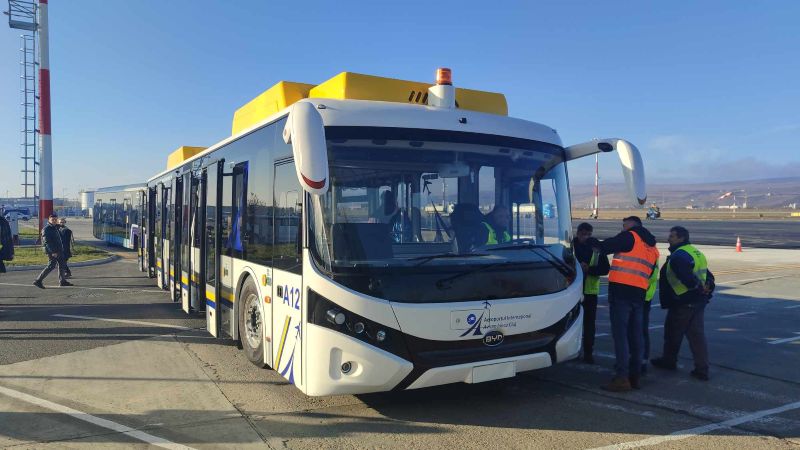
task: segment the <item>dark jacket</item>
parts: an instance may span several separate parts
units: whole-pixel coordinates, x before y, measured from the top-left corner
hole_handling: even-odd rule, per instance
[[[575,256],[579,263],[591,264],[590,263],[593,252],[593,248],[599,246],[599,241],[594,238],[589,238],[585,244],[580,244],[576,237],[573,241],[573,245]],[[588,275],[597,276],[603,276],[608,274],[610,266],[607,256],[601,253],[596,266],[589,268]]]
[[[661,307],[665,309],[687,305],[700,306],[709,302],[711,295],[703,292],[704,286],[694,274],[694,259],[686,252],[677,248],[690,243],[687,241],[675,246],[670,246],[670,255],[661,269],[659,283],[659,296]],[[690,290],[681,295],[676,295],[668,281],[666,273],[669,266],[676,276]],[[705,285],[710,287],[712,293],[715,287],[715,278],[709,269]]]
[[[64,252],[64,257],[69,259],[72,255],[73,241],[73,233],[70,229],[65,226],[59,226],[59,231],[61,238],[62,245]]]
[[[61,237],[58,226],[48,223],[42,230],[42,244],[46,253],[48,254],[57,253],[63,253],[63,247]]]
[[[7,220],[0,214],[0,261],[7,260],[12,260],[14,255],[13,237],[11,234],[11,229]]]
[[[636,233],[647,245],[656,246],[656,238],[647,229],[642,226],[636,226],[627,231],[623,231],[613,237],[600,242],[599,246],[603,254],[607,255],[611,254],[628,252],[632,250],[635,242],[634,238],[630,232]],[[646,289],[619,283],[609,283],[609,299],[611,302],[615,298],[623,298],[631,300],[645,300]]]

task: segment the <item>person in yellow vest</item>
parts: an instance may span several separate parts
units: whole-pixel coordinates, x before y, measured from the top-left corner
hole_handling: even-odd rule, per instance
[[[486,229],[487,233],[486,245],[490,245],[506,243],[511,241],[511,234],[508,232],[510,220],[510,212],[508,208],[501,204],[497,204],[490,213],[486,215],[486,220],[484,220],[483,225]]]
[[[594,364],[593,351],[596,328],[596,319],[598,296],[600,289],[600,277],[609,274],[609,264],[607,256],[593,249],[600,244],[598,240],[592,237],[593,229],[592,225],[584,222],[578,225],[575,239],[573,241],[573,247],[576,258],[580,264],[584,276],[583,295],[583,335],[582,339],[583,361],[589,364]]]
[[[654,367],[670,370],[675,370],[677,366],[677,358],[684,335],[687,339],[694,359],[694,369],[690,375],[702,381],[709,381],[709,364],[707,344],[704,332],[704,309],[710,298],[715,286],[713,274],[709,271],[706,256],[690,243],[688,229],[678,226],[672,228],[668,239],[671,253],[661,270],[661,280],[659,284],[661,307],[667,310],[664,329],[664,347],[662,356],[651,361]]]
[[[643,311],[650,278],[659,257],[655,237],[643,226],[640,218],[636,216],[623,218],[623,231],[616,236],[603,241],[598,245],[603,254],[613,254],[609,275],[609,308],[616,361],[615,362],[615,375],[611,381],[601,388],[615,392],[623,392],[639,388],[641,365],[643,358]]]

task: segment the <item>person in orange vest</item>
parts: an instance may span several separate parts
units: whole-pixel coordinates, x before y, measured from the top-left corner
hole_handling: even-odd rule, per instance
[[[643,226],[640,218],[636,216],[623,218],[623,231],[614,237],[605,240],[599,243],[599,250],[604,254],[613,254],[608,280],[609,284],[608,292],[609,308],[616,361],[614,378],[601,388],[615,392],[623,392],[639,388],[641,365],[643,358],[643,313],[646,294],[659,257],[655,237]]]

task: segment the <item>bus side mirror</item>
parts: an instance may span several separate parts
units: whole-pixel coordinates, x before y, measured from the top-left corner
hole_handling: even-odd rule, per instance
[[[633,204],[638,207],[645,204],[647,198],[644,168],[640,153],[634,145],[626,140],[614,138],[604,139],[595,140],[571,146],[564,149],[565,157],[565,161],[569,161],[602,152],[610,152],[616,149],[621,164],[625,182]]]
[[[329,174],[327,148],[323,120],[313,103],[301,101],[292,106],[283,133],[283,139],[287,144],[291,144],[298,178],[301,185],[306,192],[317,195],[322,195],[327,192],[329,184]]]

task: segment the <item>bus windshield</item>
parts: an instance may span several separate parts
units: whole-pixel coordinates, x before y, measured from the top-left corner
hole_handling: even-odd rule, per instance
[[[310,245],[317,265],[336,281],[363,293],[395,301],[414,302],[460,301],[540,295],[565,289],[575,277],[570,241],[570,212],[567,176],[561,147],[536,141],[482,134],[429,130],[329,127],[326,131],[329,145],[330,189],[323,197],[313,196],[309,213]]]

